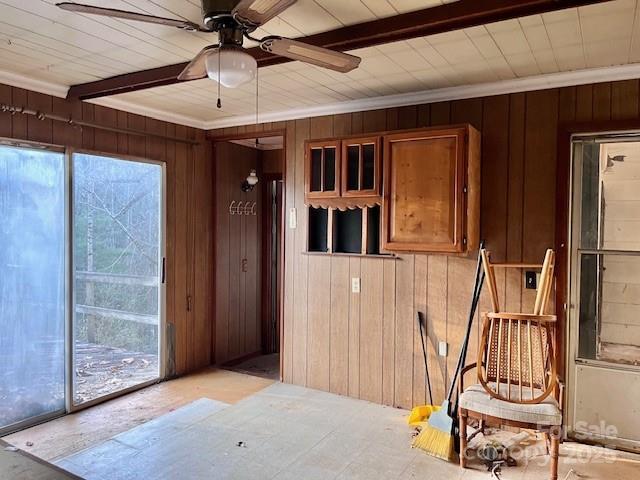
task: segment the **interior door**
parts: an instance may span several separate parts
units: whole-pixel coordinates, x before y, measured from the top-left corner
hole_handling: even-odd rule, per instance
[[[160,164],[78,153],[72,155],[73,215],[73,365],[72,406],[85,405],[159,379],[161,372],[161,358],[163,258],[163,169]]]
[[[65,156],[61,151],[21,148],[0,144],[0,297],[0,432],[13,430],[64,412],[65,406]]]
[[[573,436],[634,449],[640,448],[640,416],[637,408],[640,395],[640,137],[631,135],[609,136],[574,138],[571,255],[571,290],[569,368],[569,429]]]

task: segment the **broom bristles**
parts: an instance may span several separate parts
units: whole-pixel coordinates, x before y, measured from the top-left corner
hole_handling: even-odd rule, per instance
[[[426,423],[419,434],[413,439],[412,447],[421,449],[431,455],[447,461],[452,461],[454,456],[454,437],[451,432],[444,432],[437,428],[433,427]]]

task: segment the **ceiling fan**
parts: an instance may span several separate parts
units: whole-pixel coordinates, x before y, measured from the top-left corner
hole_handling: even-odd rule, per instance
[[[359,57],[278,36],[269,36],[259,39],[251,36],[252,32],[297,2],[297,0],[202,0],[203,25],[184,20],[160,17],[127,11],[69,2],[58,3],[57,6],[64,10],[73,12],[99,15],[175,27],[188,31],[218,33],[218,43],[203,48],[178,76],[178,80],[194,80],[208,77],[229,88],[235,88],[256,78],[257,61],[243,49],[243,38],[258,42],[262,50],[278,55],[345,73],[357,68],[361,61]]]

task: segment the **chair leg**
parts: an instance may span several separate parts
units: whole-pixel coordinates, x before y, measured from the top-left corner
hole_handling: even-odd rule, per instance
[[[459,410],[459,418],[460,440],[460,452],[459,459],[461,468],[466,468],[466,464],[467,434],[467,411],[461,408]]]
[[[558,476],[558,462],[559,452],[560,436],[558,433],[550,432],[550,457],[551,455],[550,464],[550,480],[557,480]]]

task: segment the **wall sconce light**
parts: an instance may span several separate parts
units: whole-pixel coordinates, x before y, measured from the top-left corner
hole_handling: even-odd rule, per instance
[[[241,188],[243,192],[248,192],[253,190],[255,186],[258,182],[259,181],[257,175],[256,170],[252,169],[246,179],[242,182],[241,187]]]

